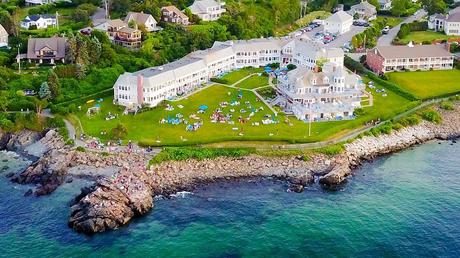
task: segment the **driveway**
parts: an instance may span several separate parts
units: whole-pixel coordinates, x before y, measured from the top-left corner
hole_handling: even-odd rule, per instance
[[[333,41],[327,44],[326,45],[326,46],[333,47],[342,47],[343,45],[351,40],[353,36],[362,32],[366,29],[366,27],[360,26],[351,26],[351,29],[347,33],[340,35]],[[324,30],[323,26],[320,26],[308,32],[305,32],[301,35],[307,35],[309,38],[314,39],[314,35],[318,32],[323,32]],[[302,36],[297,36],[300,37]]]
[[[95,25],[99,23],[99,22],[105,19],[105,9],[100,7],[98,7],[95,13],[91,16],[91,21],[92,19],[93,25]]]
[[[420,9],[411,16],[410,16],[403,21],[403,22],[396,26],[391,29],[390,30],[388,34],[381,36],[378,40],[377,45],[380,46],[389,46],[391,45],[393,40],[396,36],[400,29],[401,24],[404,23],[409,23],[418,20],[427,15],[426,11],[422,9]]]

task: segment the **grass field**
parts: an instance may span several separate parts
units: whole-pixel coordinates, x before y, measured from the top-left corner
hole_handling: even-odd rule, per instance
[[[364,123],[378,118],[385,120],[390,118],[415,106],[417,102],[412,102],[388,90],[387,96],[383,98],[382,93],[377,93],[373,89],[374,101],[374,106],[365,108],[362,116],[354,120],[344,121],[318,122],[312,124],[312,135],[308,137],[308,124],[293,117],[287,117],[281,113],[275,118],[268,107],[255,96],[251,91],[234,89],[219,85],[214,85],[187,98],[176,102],[169,102],[175,109],[171,111],[166,111],[164,106],[135,115],[122,115],[123,108],[112,105],[112,98],[105,98],[101,103],[101,113],[90,118],[86,114],[87,109],[95,104],[82,104],[82,110],[71,116],[73,124],[80,120],[85,133],[103,140],[110,140],[110,130],[120,123],[126,126],[128,134],[125,140],[131,140],[152,146],[201,144],[230,141],[244,141],[259,142],[263,141],[278,142],[314,142],[336,138],[351,130],[361,127]],[[237,99],[239,93],[243,93],[240,106],[220,108],[224,114],[233,114],[234,125],[226,123],[212,123],[210,117],[214,110],[220,107],[219,103],[223,101],[230,102]],[[170,124],[159,124],[160,120],[174,117],[179,113],[192,123],[196,121],[188,116],[195,114],[203,120],[203,126],[194,132],[187,132],[185,124],[174,125]],[[243,124],[238,122],[238,116],[248,118],[249,112],[240,113],[241,109],[249,110],[246,105],[245,101],[249,101],[252,106],[257,109],[263,107],[263,111],[258,112],[247,122]],[[267,115],[280,123],[263,125],[261,121]],[[118,118],[106,122],[105,118],[109,112],[113,114],[119,114]],[[196,113],[200,105],[206,105],[210,108],[203,114]],[[230,113],[230,109],[235,109],[234,113]],[[254,122],[258,122],[259,126],[253,125]],[[383,87],[376,85],[378,89]],[[182,109],[177,106],[183,105]]]
[[[433,71],[407,72],[397,72],[389,73],[388,76],[391,81],[422,99],[427,99],[454,93],[460,92],[460,70],[454,69],[455,70]]]
[[[231,85],[248,76],[254,73],[258,73],[263,72],[263,68],[244,68],[227,74],[223,76],[222,77],[221,79],[226,81],[228,85]]]
[[[399,40],[398,43],[404,44],[408,44],[411,40],[414,43],[433,42],[431,41],[440,40],[445,40],[453,38],[459,38],[459,36],[449,36],[439,32],[429,31],[413,31],[407,36]]]
[[[250,77],[235,86],[237,87],[245,89],[253,89],[268,85],[268,77],[264,76],[254,75]]]

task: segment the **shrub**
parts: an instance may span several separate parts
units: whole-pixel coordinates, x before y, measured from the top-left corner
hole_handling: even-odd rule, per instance
[[[418,125],[421,121],[419,117],[420,116],[415,115],[411,115],[411,116],[406,117],[399,120],[398,123],[402,125],[403,127],[410,126]]]
[[[256,152],[254,148],[209,148],[187,147],[166,147],[149,162],[150,165],[160,163],[164,161],[173,160],[177,161],[191,159],[201,160],[206,159],[213,159],[219,157],[236,157],[245,156]]]
[[[421,116],[424,120],[434,123],[438,124],[439,123],[442,121],[442,118],[438,112],[432,109],[428,109],[424,111],[422,111]]]
[[[127,127],[120,123],[116,126],[116,127],[111,130],[110,134],[111,138],[115,140],[120,139],[122,139],[126,137],[128,133]]]
[[[343,152],[344,150],[344,146],[341,144],[338,144],[334,145],[328,146],[321,148],[315,150],[316,152],[324,154],[330,156],[337,155]]]
[[[213,82],[223,84],[228,84],[228,81],[224,79],[218,78],[211,78],[210,81]]]
[[[441,101],[440,107],[445,110],[454,110],[454,107],[452,102],[447,101],[443,101],[442,103]]]
[[[77,151],[82,152],[86,152],[86,149],[84,147],[80,146],[79,145],[76,149]]]

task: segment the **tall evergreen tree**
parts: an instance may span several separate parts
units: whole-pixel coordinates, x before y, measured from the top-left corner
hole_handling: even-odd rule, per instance
[[[47,82],[49,89],[50,90],[52,99],[56,99],[59,95],[61,90],[61,86],[57,74],[52,70],[51,69],[48,78],[48,82]]]
[[[51,96],[51,92],[48,85],[48,82],[43,82],[40,87],[39,92],[38,94],[41,99],[46,99],[50,97]]]

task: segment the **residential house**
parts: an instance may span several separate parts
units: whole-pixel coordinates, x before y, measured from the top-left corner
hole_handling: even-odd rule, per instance
[[[57,25],[57,20],[55,15],[43,14],[45,15],[30,15],[26,17],[22,22],[21,20],[21,27],[25,29],[30,29],[35,27],[38,29],[45,29],[49,27],[49,26],[53,26],[53,27]]]
[[[139,48],[141,45],[142,39],[142,35],[141,31],[136,28],[130,28],[127,23],[119,19],[115,19],[113,20],[106,20],[95,26],[94,29],[99,30],[106,32],[109,38],[115,44],[123,46],[129,48],[134,48],[132,49]]]
[[[291,112],[300,120],[310,121],[333,120],[349,119],[354,118],[353,113],[355,109],[361,107],[361,103],[362,97],[366,95],[365,86],[360,76],[347,72],[344,67],[328,61],[323,67],[321,72],[318,68],[313,70],[303,67],[299,67],[285,74],[278,77],[277,91],[278,91],[283,100],[277,102],[284,107],[285,112]]]
[[[380,7],[379,10],[383,11],[387,11],[391,10],[392,6],[392,0],[378,0],[379,6]]]
[[[185,57],[173,62],[157,67],[148,68],[134,73],[127,72],[119,76],[114,86],[114,99],[116,104],[134,108],[144,105],[155,106],[162,101],[187,93],[192,92],[212,78],[243,67],[256,67],[265,66],[271,63],[279,63],[283,66],[292,63],[310,70],[321,59],[333,61],[339,66],[343,66],[343,52],[339,49],[324,49],[324,45],[311,49],[312,44],[320,43],[306,43],[299,39],[277,38],[268,39],[258,39],[217,42],[209,49],[192,52]]]
[[[460,12],[455,12],[457,13],[448,14],[444,23],[444,31],[446,35],[460,35]]]
[[[186,26],[189,25],[189,17],[179,10],[177,7],[173,6],[166,6],[161,9],[161,20],[165,22],[172,23],[181,24]]]
[[[375,72],[381,74],[388,72],[402,70],[440,70],[453,69],[454,56],[453,56],[444,45],[413,45],[411,43],[406,46],[379,46],[367,52],[366,61],[368,66]]]
[[[436,31],[443,32],[447,35],[460,35],[460,7],[457,7],[457,8],[450,10],[446,15],[442,14],[435,14],[431,15],[428,19],[428,28]]]
[[[225,4],[226,3],[218,1],[212,0],[195,0],[195,1],[189,8],[192,13],[198,16],[201,20],[206,21],[213,21],[217,20],[221,17],[222,13],[226,13],[226,9],[224,8]]]
[[[142,35],[141,31],[135,28],[123,27],[115,32],[113,38],[113,42],[118,45],[129,48],[133,49],[137,49],[141,47],[141,43],[142,41],[141,39]]]
[[[324,22],[324,31],[325,33],[338,34],[343,34],[349,31],[350,31],[353,21],[353,17],[344,11],[339,11],[328,17]]]
[[[26,57],[30,62],[36,62],[41,64],[43,63],[54,64],[59,61],[63,63],[65,62],[65,58],[67,39],[63,37],[53,37],[49,38],[28,38],[28,45]]]
[[[349,14],[355,18],[365,20],[371,20],[376,19],[377,15],[377,11],[375,6],[371,4],[366,1],[364,1],[358,4],[354,5],[353,5],[349,11]]]
[[[9,36],[7,32],[4,27],[0,24],[0,48],[3,47],[9,46],[8,45],[8,36]]]
[[[428,29],[429,29],[437,31],[444,31],[444,24],[446,17],[445,15],[441,14],[434,14],[428,17]]]
[[[58,1],[56,0],[25,0],[25,4],[28,5],[41,5],[53,3]]]
[[[139,26],[143,25],[148,32],[157,31],[161,29],[157,26],[157,21],[154,19],[152,15],[141,12],[129,12],[124,21],[125,23],[129,24],[129,22],[134,21],[136,22],[138,26]]]

